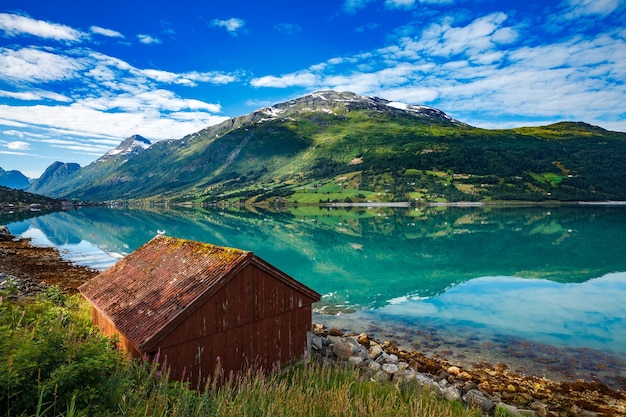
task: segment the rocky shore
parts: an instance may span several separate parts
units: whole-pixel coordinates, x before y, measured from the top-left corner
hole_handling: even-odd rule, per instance
[[[579,380],[568,382],[557,382],[543,378],[520,375],[509,371],[505,366],[482,363],[477,365],[457,366],[444,359],[428,357],[416,351],[404,351],[391,341],[379,342],[372,340],[365,334],[343,334],[339,329],[326,329],[322,324],[315,324],[311,343],[312,353],[316,359],[337,362],[347,362],[362,369],[372,380],[397,382],[415,380],[426,388],[450,401],[457,400],[472,404],[482,409],[484,415],[574,417],[626,416],[626,393],[608,388],[603,383]]]
[[[476,405],[484,410],[484,415],[495,415],[496,409],[500,415],[516,416],[587,417],[613,417],[626,416],[626,393],[611,389],[599,382],[578,380],[567,382],[557,382],[542,378],[516,374],[502,365],[484,363],[460,366],[441,358],[429,357],[416,351],[404,351],[391,341],[373,341],[365,334],[344,334],[336,329],[327,329],[322,325],[314,325],[312,340],[312,353],[315,359],[336,362],[347,362],[360,368],[373,380],[397,382],[404,380],[415,380],[436,394],[450,400],[457,400]],[[17,239],[0,230],[0,291],[8,282],[16,286],[18,296],[31,296],[51,285],[59,286],[66,293],[75,293],[80,285],[99,273],[91,269],[75,265],[63,259],[55,248],[33,247],[28,239]]]
[[[0,290],[6,280],[12,278],[16,283],[19,296],[31,296],[51,285],[56,285],[65,292],[71,294],[76,293],[79,286],[99,273],[98,271],[85,267],[75,265],[68,261],[64,260],[55,248],[32,246],[29,239],[17,239],[9,234],[7,229],[0,227]]]

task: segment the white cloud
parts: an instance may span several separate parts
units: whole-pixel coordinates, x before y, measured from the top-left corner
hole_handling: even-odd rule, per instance
[[[26,133],[21,131],[15,130],[5,130],[7,131],[3,131],[2,134],[8,136],[16,136],[21,138],[27,135],[26,134]],[[0,142],[6,143],[7,142],[1,141]]]
[[[28,35],[60,41],[77,42],[86,37],[87,35],[77,30],[67,26],[59,24],[51,23],[41,20],[36,20],[29,17],[14,14],[0,13],[0,29],[8,36],[14,37],[24,35]]]
[[[23,151],[28,150],[32,147],[29,143],[21,141],[14,141],[6,143],[6,147],[14,151]]]
[[[21,156],[33,156],[29,154],[24,152],[6,151],[4,151],[0,150],[0,154],[8,155]]]
[[[410,8],[414,7],[416,0],[385,0],[385,4],[389,7],[394,8]]]
[[[496,13],[477,19],[468,25],[463,27],[455,27],[445,28],[442,34],[443,42],[438,45],[440,47],[433,51],[443,55],[456,54],[464,52],[477,52],[491,49],[494,47],[493,36],[499,26],[506,20],[507,16],[503,13]],[[499,40],[503,36],[497,36]]]
[[[148,107],[142,101],[153,97],[144,97],[134,101],[130,98],[124,97],[110,104],[123,111],[103,111],[80,103],[69,106],[44,106],[40,105],[17,108],[0,104],[0,113],[11,119],[33,128],[37,128],[61,134],[71,134],[84,137],[105,135],[109,138],[117,140],[139,132],[146,137],[157,140],[182,137],[186,134],[195,132],[226,119],[226,117],[216,116],[205,111],[190,111],[197,103],[184,101],[178,104],[170,102],[165,99]],[[173,118],[168,114],[162,112],[164,106],[169,107],[175,114],[177,109],[186,110],[179,113],[188,113],[185,118],[179,117]]]
[[[301,26],[297,24],[287,23],[282,23],[274,26],[274,29],[279,32],[290,36],[294,36],[299,34],[303,31],[302,30]]]
[[[165,71],[150,69],[141,70],[141,73],[147,77],[160,82],[171,84],[176,84],[194,86],[199,82],[203,82],[213,84],[225,84],[232,83],[238,79],[235,75],[218,72],[199,72],[175,73]]]
[[[15,50],[8,48],[0,48],[0,80],[4,79],[15,82],[39,82],[58,81],[73,78],[79,70],[83,69],[83,65],[80,60],[34,48],[24,48]]]
[[[245,21],[241,19],[237,18],[232,18],[225,20],[215,19],[211,22],[211,26],[216,27],[221,27],[227,30],[231,34],[236,36],[241,29],[245,26]]]
[[[346,0],[343,7],[343,10],[347,13],[353,14],[354,13],[360,9],[364,8],[368,6],[366,5],[376,0]]]
[[[298,73],[288,74],[280,76],[268,76],[252,79],[250,83],[253,87],[267,87],[284,88],[297,86],[298,87],[311,87],[319,83],[316,76],[309,72],[300,72]]]
[[[138,34],[137,37],[141,43],[149,45],[156,44],[160,44],[163,42],[159,39],[146,34]]]
[[[138,133],[155,140],[179,138],[225,120],[226,117],[215,115],[221,112],[220,104],[192,98],[185,98],[168,89],[168,85],[195,86],[202,83],[221,85],[233,82],[240,78],[240,74],[213,71],[177,73],[159,70],[137,68],[122,60],[84,48],[79,49],[27,48],[18,49],[0,48],[0,81],[15,86],[15,91],[0,90],[0,97],[25,101],[20,106],[12,106],[5,102],[0,105],[0,125],[10,126],[23,132],[37,132],[50,138],[75,137],[69,143],[48,141],[46,145],[91,155],[101,154],[119,143],[119,139]],[[67,81],[72,83],[73,89],[70,97],[34,87],[37,83]],[[108,143],[85,142],[85,138],[98,138]],[[40,140],[42,136],[36,137],[28,135],[29,140]]]
[[[583,16],[591,15],[602,16],[606,16],[610,14],[618,8],[620,4],[620,0],[568,0],[565,2],[567,9],[565,16],[567,19],[574,19]]]
[[[28,101],[32,101],[49,100],[61,102],[71,102],[72,100],[66,96],[60,94],[55,92],[45,91],[39,91],[17,92],[12,92],[0,90],[0,97],[6,97],[21,100]]]
[[[308,70],[279,75],[269,75],[251,80],[253,87],[302,87],[310,91],[329,88],[352,91],[362,95],[374,95],[411,104],[425,104],[440,108],[459,120],[485,127],[498,127],[497,120],[506,120],[501,127],[539,122],[566,120],[579,120],[616,130],[625,130],[626,123],[623,119],[623,98],[626,94],[626,87],[622,81],[626,78],[626,41],[616,32],[611,31],[588,38],[576,37],[563,39],[548,43],[528,41],[525,37],[528,26],[507,25],[509,17],[502,13],[495,13],[458,25],[451,19],[443,19],[426,27],[414,37],[403,37],[383,48],[346,57],[338,57],[310,66]]]
[[[108,37],[119,38],[124,38],[124,37],[120,32],[113,30],[104,28],[97,26],[90,26],[90,31],[95,34],[97,34]]]

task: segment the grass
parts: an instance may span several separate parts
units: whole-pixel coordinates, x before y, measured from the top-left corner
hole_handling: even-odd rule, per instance
[[[390,383],[372,382],[356,368],[311,362],[268,373],[252,371],[227,378],[219,372],[201,391],[191,390],[186,383],[168,380],[167,364],[129,359],[113,348],[114,344],[91,325],[89,306],[79,296],[67,297],[53,290],[48,296],[29,302],[6,302],[0,302],[0,416],[127,416],[131,417],[164,416],[290,416],[401,416],[478,417],[480,413],[457,402],[448,402],[421,388],[416,382]]]
[[[447,402],[422,389],[416,383],[388,384],[365,380],[355,368],[330,366],[312,362],[304,365],[290,368],[287,372],[275,372],[268,375],[252,372],[229,379],[224,385],[209,384],[203,393],[188,391],[183,384],[152,383],[148,390],[142,386],[136,388],[140,393],[149,392],[148,396],[135,403],[127,402],[120,406],[120,411],[127,416],[165,415],[172,416],[287,416],[291,417],[328,416],[346,416],[381,415],[408,416],[475,417],[479,415],[475,410],[465,408],[462,404]],[[154,379],[154,374],[147,377]]]
[[[531,177],[541,184],[548,184],[555,188],[559,184],[565,179],[567,178],[567,175],[560,174],[554,173],[549,173],[538,174],[530,172]]]

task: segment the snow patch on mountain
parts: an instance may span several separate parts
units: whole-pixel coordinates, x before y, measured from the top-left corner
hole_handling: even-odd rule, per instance
[[[108,159],[114,158],[127,157],[129,158],[145,150],[152,145],[149,140],[138,135],[133,135],[123,141],[119,146],[112,150],[108,152],[100,158],[99,157],[99,161],[104,161]]]

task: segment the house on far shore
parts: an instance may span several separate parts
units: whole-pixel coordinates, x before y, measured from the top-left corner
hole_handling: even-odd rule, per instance
[[[187,379],[194,386],[201,388],[214,373],[218,362],[225,372],[243,370],[251,365],[271,369],[278,365],[303,358],[306,354],[312,318],[312,304],[320,299],[319,294],[247,251],[158,235],[129,255],[79,288],[80,293],[91,303],[93,323],[109,336],[118,335],[119,347],[135,357],[160,355],[160,360],[169,364],[172,380]]]

